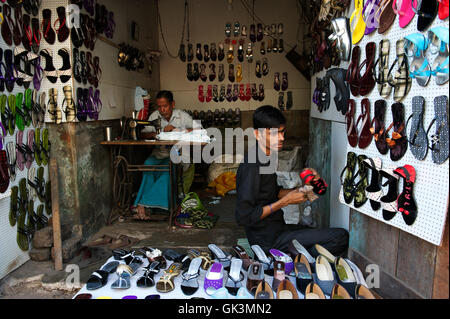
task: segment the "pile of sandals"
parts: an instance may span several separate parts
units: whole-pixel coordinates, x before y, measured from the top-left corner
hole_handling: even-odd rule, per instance
[[[348,24],[344,14],[350,4],[350,0],[316,0],[315,5],[311,8],[312,20],[309,29],[309,34],[312,38],[312,50],[309,62],[312,74],[320,72],[321,70],[330,68],[332,65],[337,66],[343,61],[347,61],[348,52],[351,50],[351,44],[347,36]]]
[[[189,229],[190,228],[208,229],[212,229],[218,221],[219,217],[211,213],[204,207],[196,193],[192,192],[186,195],[180,206],[179,212],[175,219],[175,225],[181,228]]]

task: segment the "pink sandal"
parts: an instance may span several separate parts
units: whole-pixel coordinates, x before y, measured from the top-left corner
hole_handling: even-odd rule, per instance
[[[393,6],[393,10],[399,17],[399,25],[401,28],[405,28],[411,21],[414,17],[415,13],[414,13],[412,5],[414,1],[414,7],[417,7],[417,0],[394,0],[393,3],[392,8]]]
[[[25,159],[23,147],[23,133],[22,131],[18,131],[16,135],[16,147],[17,151],[16,156],[17,162],[17,166],[20,171],[23,171],[25,166],[26,161]]]

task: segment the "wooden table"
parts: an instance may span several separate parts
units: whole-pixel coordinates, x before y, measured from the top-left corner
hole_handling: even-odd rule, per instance
[[[177,206],[178,190],[174,186],[178,185],[178,173],[179,166],[171,161],[170,160],[168,165],[138,165],[130,164],[128,160],[123,156],[121,154],[121,147],[153,147],[157,146],[196,145],[203,146],[208,143],[171,141],[153,140],[143,140],[139,141],[129,140],[120,140],[116,141],[107,141],[101,142],[101,145],[111,147],[111,160],[114,179],[113,180],[113,190],[114,206],[117,206],[121,210],[127,210],[131,204],[127,199],[122,203],[119,199],[131,197],[131,194],[127,194],[127,188],[131,188],[131,183],[127,174],[130,172],[169,172],[170,184],[169,221],[169,229],[173,224],[173,220]]]

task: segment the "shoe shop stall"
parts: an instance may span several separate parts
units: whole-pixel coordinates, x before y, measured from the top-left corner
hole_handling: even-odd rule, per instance
[[[1,5],[0,70],[0,136],[0,238],[5,245],[0,251],[0,280],[29,260],[70,262],[79,251],[107,251],[109,258],[96,264],[72,299],[419,299],[448,298],[448,236],[449,150],[448,106],[449,90],[449,0],[293,0],[178,0],[126,1],[76,0],[5,1]],[[142,175],[123,174],[122,168],[141,172],[147,153],[138,151],[139,143],[172,144],[196,133],[158,132],[162,119],[151,121],[148,105],[156,109],[155,96],[162,89],[173,93],[176,109],[185,111],[205,129],[252,128],[254,111],[267,104],[279,109],[287,120],[285,148],[280,154],[276,178],[279,188],[304,190],[308,202],[283,208],[284,221],[293,231],[299,224],[312,234],[307,244],[288,237],[285,248],[265,250],[260,245],[250,245],[251,236],[238,223],[236,204],[210,206],[227,200],[223,195],[235,191],[240,154],[233,137],[223,136],[223,151],[207,169],[191,174],[208,176],[217,194],[210,203],[193,191],[184,195],[172,177],[172,162],[168,166],[170,189],[169,224],[128,220],[127,214],[116,213],[147,207],[132,207]],[[155,127],[158,139],[165,135],[170,141],[139,141],[131,124]],[[318,169],[321,179],[312,181],[313,172],[303,167]],[[117,152],[113,143],[133,143]],[[254,138],[245,139],[245,150],[255,143]],[[209,143],[212,139],[201,131],[198,135]],[[221,167],[221,158],[236,159]],[[319,238],[325,229],[330,238]],[[130,128],[130,137],[125,137],[126,128]]]
[[[448,129],[448,36],[449,32],[448,5],[445,1],[422,1],[413,5],[408,1],[358,1],[352,1],[346,11],[327,6],[324,1],[316,23],[312,26],[312,30],[324,30],[323,25],[328,24],[330,28],[315,40],[315,60],[311,87],[313,98],[310,116],[321,121],[330,121],[332,128],[332,196],[338,199],[331,217],[332,226],[347,224],[350,234],[349,258],[363,268],[370,264],[377,264],[382,272],[379,293],[391,298],[428,298],[444,296],[441,279],[446,266],[440,262],[442,255],[448,248],[448,196],[449,192]],[[423,255],[432,256],[429,260],[420,260]],[[415,273],[424,273],[424,277],[416,278]],[[414,266],[404,267],[412,262]]]

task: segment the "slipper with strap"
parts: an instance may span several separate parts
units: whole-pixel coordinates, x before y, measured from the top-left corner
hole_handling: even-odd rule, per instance
[[[34,153],[35,155],[34,148],[34,141],[35,131],[33,130],[29,130],[28,133],[27,143],[28,144],[24,145],[24,148],[27,152],[27,159],[26,168],[29,169],[32,165],[34,161]]]
[[[23,133],[22,131],[18,131],[16,135],[16,147],[17,151],[16,155],[17,163],[17,168],[20,170],[18,171],[23,171],[25,167],[26,159],[26,155],[23,149]]]
[[[44,169],[43,167],[39,167],[37,172],[37,176],[33,179],[35,183],[31,185],[36,189],[37,195],[39,199],[42,203],[45,202],[45,186],[44,173]]]
[[[354,181],[356,177],[355,172],[357,161],[357,157],[355,153],[349,152],[347,155],[347,164],[341,173],[340,178],[343,191],[344,199],[347,204],[350,204],[353,200],[355,194],[354,189]],[[345,172],[346,173],[345,180],[341,180]]]
[[[18,205],[19,211],[17,222],[17,242],[20,249],[24,251],[28,251],[29,247],[29,243],[31,242],[31,238],[32,234],[31,231],[26,224],[27,208],[28,203],[28,199],[26,183],[26,179],[24,177],[19,183],[19,192],[20,192],[18,201]]]
[[[398,179],[399,179],[398,175],[394,173],[395,168],[380,169],[380,175],[388,180],[381,185],[384,187],[389,185],[389,189],[387,194],[381,198],[380,198],[382,210],[382,215],[384,220],[388,221],[392,220],[395,216],[397,212],[398,185]]]
[[[52,208],[51,189],[51,183],[49,180],[45,185],[45,206],[46,214],[50,216],[51,214],[52,216]]]
[[[23,132],[25,128],[25,119],[26,115],[23,109],[22,110],[23,100],[23,93],[18,93],[16,96],[16,125],[19,130]]]
[[[449,0],[438,0],[439,3],[438,14],[439,19],[443,20],[447,18],[449,15]]]
[[[436,85],[442,85],[448,82],[449,78],[449,29],[441,26],[437,26],[428,31],[428,38],[430,59],[429,60],[431,65],[432,73],[436,78]]]
[[[438,1],[434,0],[418,0],[416,5],[412,5],[412,9],[418,17],[417,22],[417,30],[421,32],[425,31],[433,22],[438,13]]]
[[[4,193],[8,190],[10,183],[9,168],[8,170],[7,156],[6,152],[2,148],[0,151],[0,193]]]
[[[11,196],[10,207],[9,218],[10,224],[13,228],[16,224],[18,215],[18,194],[19,190],[18,186],[15,186],[11,188]]]
[[[181,268],[182,264],[180,263],[172,263],[170,267],[164,271],[164,275],[160,278],[156,285],[156,290],[161,293],[167,293],[173,291],[175,288],[174,280],[180,273]]]
[[[40,134],[41,130],[38,126],[35,131],[34,143],[33,148],[35,153],[34,156],[35,160],[39,167],[42,163],[41,154],[41,145]]]
[[[375,86],[375,81],[373,73],[373,69],[375,61],[376,47],[375,42],[368,42],[365,48],[366,58],[358,68],[357,73],[358,71],[358,76],[360,84],[359,94],[362,96],[366,96],[372,91]],[[366,70],[362,76],[359,74],[365,65]]]
[[[431,69],[427,59],[425,56],[425,52],[428,46],[428,43],[424,35],[420,33],[416,33],[405,36],[404,41],[405,46],[404,50],[406,55],[408,59],[409,69],[409,75],[411,78],[415,78],[417,82],[420,86],[425,87],[428,83],[431,77]]]
[[[182,276],[183,280],[180,286],[182,291],[185,295],[190,296],[197,292],[199,288],[198,278],[200,275],[200,268],[202,263],[202,259],[199,257],[197,257],[191,260],[188,270],[182,273]]]
[[[107,284],[108,278],[110,274],[116,272],[118,265],[119,267],[119,263],[118,261],[115,261],[108,263],[100,268],[100,269],[91,274],[91,275],[87,282],[86,287],[87,290],[94,290],[99,289],[103,287]]]
[[[391,26],[396,18],[396,14],[393,9],[393,1],[395,0],[382,0],[379,6],[378,11],[375,16],[377,20],[378,18],[379,24],[378,33],[381,34],[385,33]]]
[[[381,206],[380,200],[384,195],[383,191],[381,187],[381,177],[379,172],[382,168],[382,160],[379,158],[366,158],[363,163],[366,167],[372,171],[371,176],[371,181],[366,190],[366,195],[370,202],[372,209],[375,211],[380,210]]]
[[[408,139],[410,149],[415,158],[419,160],[423,160],[426,158],[428,151],[428,139],[427,134],[425,130],[423,120],[425,109],[425,99],[421,96],[415,96],[412,100],[412,113],[408,119],[406,125],[406,132],[411,119],[411,128]]]
[[[358,142],[358,136],[354,118],[356,105],[355,101],[349,98],[348,103],[349,107],[345,117],[346,118],[347,130],[347,135],[348,141],[350,146],[355,147],[357,146]]]
[[[407,150],[408,145],[405,128],[405,124],[404,117],[405,119],[404,110],[404,105],[401,103],[396,103],[392,105],[392,115],[393,121],[386,131],[387,135],[392,128],[394,129],[391,137],[387,137],[386,141],[390,149],[390,157],[392,161],[397,161],[401,159],[405,154]]]
[[[8,114],[8,119],[9,117],[8,123],[8,127],[9,135],[12,136],[14,135],[16,126],[16,116],[17,118],[16,109],[16,99],[15,95],[9,95],[8,100],[8,107],[5,112]]]
[[[388,75],[388,82],[394,89],[394,101],[401,102],[406,96],[409,92],[412,86],[412,80],[409,76],[409,70],[408,61],[405,53],[404,46],[404,39],[399,39],[396,43],[396,59],[390,68]],[[391,74],[396,63],[398,63],[398,68],[394,75]]]
[[[14,182],[16,178],[16,147],[14,142],[9,142],[6,147],[7,149],[7,154],[9,171],[11,182]]]
[[[371,127],[370,122],[370,100],[366,98],[361,101],[361,114],[358,118],[357,123],[356,121],[356,126],[357,128],[359,123],[362,119],[362,127],[360,131],[360,135],[358,139],[359,140],[358,144],[359,148],[363,149],[368,147],[371,144],[373,137],[370,130]]]
[[[448,112],[448,97],[444,95],[443,96],[439,96],[434,99],[435,116],[430,125],[427,131],[427,137],[434,124],[436,124],[436,129],[435,134],[431,138],[431,146],[433,162],[437,164],[442,164],[448,159],[449,155],[449,135]]]
[[[42,141],[40,146],[41,152],[40,156],[43,167],[44,165],[45,167],[48,163],[50,154],[50,148],[51,144],[49,141],[49,132],[47,128],[45,128],[42,133]]]
[[[417,6],[417,1],[415,0],[394,0],[393,5],[393,9],[395,13],[399,16],[399,25],[401,28],[405,28],[411,21],[414,17],[415,14],[412,8]]]
[[[154,286],[155,284],[154,275],[158,274],[160,271],[161,266],[159,261],[155,261],[150,263],[147,267],[143,268],[145,272],[144,273],[137,281],[137,287],[144,288],[150,288]]]
[[[378,85],[378,90],[381,97],[385,98],[385,99],[389,97],[392,89],[388,82],[389,64],[390,43],[388,39],[384,39],[380,41],[379,48],[379,56],[375,64],[373,73],[375,78],[375,80]],[[378,75],[376,75],[376,67],[379,62]]]
[[[363,1],[361,0],[355,0],[355,9],[352,14],[350,18],[350,28],[352,36],[352,42],[354,45],[357,44],[361,40],[364,35],[366,27],[366,24],[363,18]]]
[[[367,188],[369,184],[368,177],[368,168],[364,165],[364,161],[368,158],[364,155],[359,155],[357,159],[358,163],[358,170],[356,176],[360,177],[359,178],[354,187],[355,196],[354,199],[354,204],[355,208],[357,208],[361,207],[366,203],[368,199],[366,195],[366,188]]]
[[[376,15],[382,12],[378,11],[381,0],[366,0],[364,4],[363,10],[364,20],[366,24],[366,27],[364,35],[368,35],[370,34],[378,28],[379,24],[379,19],[377,19]]]
[[[403,184],[403,191],[399,196],[397,200],[398,211],[402,213],[402,216],[406,224],[409,226],[413,225],[417,217],[417,206],[416,202],[414,198],[413,191],[414,184],[416,180],[416,172],[413,166],[409,165],[405,165],[394,170],[394,174],[398,175],[404,179]]]

